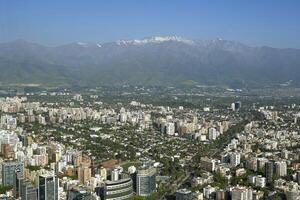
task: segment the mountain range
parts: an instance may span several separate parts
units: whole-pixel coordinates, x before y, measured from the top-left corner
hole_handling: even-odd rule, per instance
[[[260,47],[251,47],[239,42],[220,39],[208,40],[192,40],[176,36],[158,36],[135,40],[120,40],[115,42],[99,43],[92,43],[78,42],[55,47],[49,47],[21,40],[0,44],[0,83],[5,84],[31,84],[54,85],[80,85],[84,86],[117,85],[129,84],[136,85],[163,85],[168,86],[191,85],[219,85],[238,88],[253,87],[261,87],[271,85],[285,85],[289,84],[300,85],[300,49],[283,49],[264,46]]]

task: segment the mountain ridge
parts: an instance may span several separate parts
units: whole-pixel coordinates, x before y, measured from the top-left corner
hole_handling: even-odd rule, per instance
[[[181,85],[187,82],[200,84],[234,86],[239,87],[258,87],[271,84],[278,85],[291,79],[297,86],[300,82],[300,49],[286,48],[281,49],[264,46],[260,47],[251,47],[240,42],[221,39],[207,40],[192,40],[177,36],[154,36],[148,38],[99,43],[76,42],[54,47],[50,47],[22,40],[0,43],[0,70],[4,73],[0,73],[0,82],[7,83],[72,84],[85,85],[120,85],[125,84],[148,85]]]

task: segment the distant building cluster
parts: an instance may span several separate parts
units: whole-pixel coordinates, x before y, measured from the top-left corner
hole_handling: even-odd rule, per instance
[[[271,199],[279,196],[291,200],[300,200],[300,161],[299,107],[293,105],[280,110],[273,106],[247,107],[239,101],[229,104],[223,109],[217,109],[206,105],[202,108],[187,109],[182,106],[156,106],[135,101],[106,105],[100,101],[98,95],[84,96],[80,94],[58,93],[42,93],[37,97],[62,97],[62,102],[33,101],[23,97],[0,98],[0,158],[1,174],[0,179],[5,190],[0,199],[43,200],[74,200],[81,199],[104,200],[119,200],[132,199],[136,197],[146,198],[163,193],[160,187],[166,187],[168,192],[177,200],[257,200],[267,197]]]

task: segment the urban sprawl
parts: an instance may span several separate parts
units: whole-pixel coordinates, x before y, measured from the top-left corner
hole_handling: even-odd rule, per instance
[[[0,141],[1,199],[42,200],[75,200],[79,199],[98,200],[152,199],[197,200],[244,200],[275,199],[300,200],[300,106],[295,103],[277,106],[273,105],[245,104],[242,99],[237,99],[222,107],[208,104],[197,108],[184,105],[156,105],[136,99],[125,102],[105,102],[96,94],[67,91],[47,92],[32,92],[0,97]]]

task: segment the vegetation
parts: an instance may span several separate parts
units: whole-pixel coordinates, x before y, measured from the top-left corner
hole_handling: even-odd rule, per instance
[[[4,194],[8,191],[13,189],[13,186],[8,186],[0,185],[0,194]]]
[[[215,173],[213,177],[214,183],[213,182],[212,186],[216,186],[223,189],[227,187],[228,185],[228,179],[220,173],[218,172],[216,173]]]
[[[39,166],[27,166],[26,168],[30,170],[31,171],[37,171],[41,169],[41,167]]]

